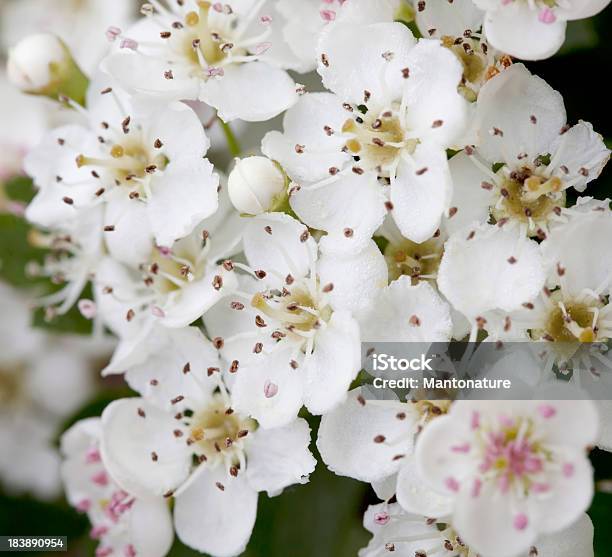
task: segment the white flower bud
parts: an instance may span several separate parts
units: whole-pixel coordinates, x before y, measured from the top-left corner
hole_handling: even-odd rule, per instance
[[[54,78],[52,74],[54,66],[62,66],[70,55],[60,40],[52,34],[35,34],[25,38],[10,50],[7,68],[8,76],[14,85],[27,92],[41,90],[49,86]]]
[[[280,206],[286,199],[286,178],[280,168],[268,158],[260,156],[251,156],[238,161],[228,178],[228,189],[231,202],[238,211],[245,214],[256,215],[269,211],[279,210]]]
[[[10,50],[7,65],[7,74],[10,81],[21,90],[27,93],[48,96],[57,100],[62,94],[82,104],[88,83],[88,79],[81,71],[74,60],[68,48],[61,39],[52,34],[42,33],[28,36],[22,40]]]

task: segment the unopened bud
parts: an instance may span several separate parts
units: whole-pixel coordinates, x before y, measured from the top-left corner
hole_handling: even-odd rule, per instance
[[[22,91],[31,94],[47,96],[55,100],[62,97],[67,97],[83,105],[88,84],[88,79],[83,73],[74,60],[68,48],[63,41],[54,35],[44,33],[27,36],[10,50],[7,65],[7,74],[11,82]]]
[[[251,215],[256,215],[266,212],[283,210],[287,203],[287,180],[285,175],[278,165],[266,157],[258,156],[251,156],[238,161],[228,178],[228,189],[231,202],[240,213]]]

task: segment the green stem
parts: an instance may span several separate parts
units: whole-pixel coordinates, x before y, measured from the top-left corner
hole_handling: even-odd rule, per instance
[[[234,157],[239,157],[241,152],[241,148],[239,143],[234,133],[229,124],[225,122],[220,118],[218,118],[220,124],[226,138],[227,143],[230,154]]]

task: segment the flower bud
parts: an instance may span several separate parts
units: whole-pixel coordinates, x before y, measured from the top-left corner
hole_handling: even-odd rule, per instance
[[[69,98],[83,105],[88,84],[88,80],[74,60],[68,48],[63,41],[54,35],[45,33],[27,36],[10,50],[7,65],[7,74],[11,82],[22,91],[31,94],[47,96],[55,100],[62,96]]]
[[[266,157],[258,156],[251,156],[238,161],[228,178],[228,189],[231,202],[238,211],[244,214],[257,215],[265,212],[282,210],[287,203],[287,181],[285,175],[278,165]]]

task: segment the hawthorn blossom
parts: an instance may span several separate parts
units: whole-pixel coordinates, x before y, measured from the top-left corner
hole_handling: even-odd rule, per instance
[[[545,272],[543,260],[537,243],[520,234],[519,230],[485,224],[475,224],[456,231],[447,241],[438,272],[438,286],[441,292],[455,309],[467,318],[471,327],[470,340],[475,341],[479,330],[494,330],[507,314],[532,303],[544,286]]]
[[[500,225],[517,225],[527,234],[544,238],[551,224],[564,220],[566,212],[566,191],[570,188],[582,192],[591,181],[598,177],[609,158],[610,152],[600,135],[594,132],[591,124],[582,121],[571,127],[567,126],[565,109],[561,95],[540,78],[531,74],[522,64],[515,64],[487,82],[481,90],[476,108],[475,123],[477,147],[470,146],[450,160],[450,165],[455,187],[448,227],[452,231],[474,220],[485,222],[492,216]]]
[[[173,541],[173,530],[170,512],[167,501],[160,497],[137,498],[120,488],[110,476],[100,454],[101,422],[99,418],[89,418],[78,422],[64,433],[61,440],[61,448],[64,460],[61,467],[62,477],[69,503],[79,511],[86,514],[91,524],[90,538],[100,541],[95,555],[101,557],[112,555],[159,557],[164,557],[169,551]]]
[[[555,54],[564,43],[567,21],[588,18],[600,12],[609,4],[611,0],[586,0],[552,1],[540,0],[524,2],[519,0],[473,0],[476,6],[486,11],[483,30],[489,42],[496,48],[517,58],[528,60],[537,60],[547,58]]]
[[[399,557],[423,557],[441,552],[447,557],[475,557],[479,555],[467,545],[449,523],[404,512],[398,503],[382,503],[369,506],[364,515],[363,522],[365,528],[373,535],[367,547],[359,550],[358,557],[377,557],[387,552]],[[583,514],[574,524],[557,534],[541,536],[534,545],[522,553],[518,557],[574,557],[578,555],[586,557],[593,557],[593,526],[588,515]],[[490,555],[486,554],[481,557],[493,557],[498,554]]]
[[[266,491],[270,497],[279,494],[288,485],[306,482],[316,463],[309,451],[310,431],[306,420],[298,419],[281,428],[270,431],[260,428],[253,419],[238,411],[218,372],[216,353],[211,359],[203,358],[195,343],[181,350],[182,359],[175,362],[168,357],[153,373],[147,365],[128,371],[132,386],[139,389],[143,398],[117,399],[104,410],[102,417],[102,458],[111,475],[123,489],[139,497],[155,496],[174,497],[174,524],[177,535],[184,543],[197,550],[218,557],[237,555],[243,551],[249,539],[256,517],[258,492]]]
[[[243,243],[248,266],[235,263],[236,267],[247,271],[251,277],[244,277],[237,290],[205,314],[204,320],[208,333],[216,338],[226,361],[234,363],[235,373],[232,390],[236,408],[254,417],[264,427],[276,427],[291,423],[304,403],[312,413],[321,414],[328,411],[343,400],[350,384],[360,370],[360,344],[359,325],[353,314],[367,306],[375,293],[387,284],[387,269],[383,258],[373,241],[358,254],[336,255],[330,239],[323,239],[319,247],[303,224],[282,213],[269,213],[252,218],[245,228]]]
[[[108,36],[120,46],[103,61],[102,68],[132,94],[167,100],[200,100],[216,108],[221,118],[226,122],[236,119],[251,121],[263,121],[272,118],[292,105],[297,100],[296,85],[283,68],[283,48],[272,48],[281,37],[276,31],[277,22],[264,10],[269,7],[262,1],[197,2],[193,0],[186,0],[180,3],[151,1],[144,4],[143,12],[146,17],[124,33],[117,27],[108,28]]]
[[[30,492],[41,498],[49,499],[58,495],[60,486],[59,475],[59,456],[53,444],[57,430],[68,416],[79,408],[92,393],[93,387],[89,352],[82,343],[74,343],[66,339],[58,339],[31,328],[28,301],[21,293],[0,282],[0,312],[3,317],[0,323],[0,442],[5,449],[0,456],[0,480],[7,491],[13,493]]]
[[[189,234],[200,221],[214,213],[217,207],[217,190],[219,179],[212,166],[204,156],[209,146],[209,141],[198,118],[190,108],[180,103],[139,108],[123,92],[108,85],[108,80],[101,79],[93,82],[89,89],[85,125],[69,125],[53,130],[42,141],[40,145],[28,154],[25,163],[26,170],[40,190],[25,213],[29,220],[43,227],[56,226],[74,218],[78,210],[102,203],[106,205],[105,228],[109,248],[117,259],[131,263],[138,262],[143,253],[149,253],[154,239],[158,245],[168,246],[175,240]]]
[[[463,71],[460,61],[438,41],[422,40],[417,43],[407,27],[399,23],[376,23],[372,24],[337,22],[326,27],[320,38],[318,70],[326,87],[334,93],[305,95],[285,114],[284,133],[272,131],[263,138],[262,152],[280,164],[295,183],[290,200],[292,208],[305,223],[341,238],[346,227],[356,232],[345,244],[359,250],[382,222],[386,213],[390,210],[403,235],[416,243],[430,238],[439,226],[443,213],[449,208],[452,187],[445,149],[455,144],[465,129],[468,103],[457,90]]]
[[[155,324],[173,328],[186,326],[196,320],[209,308],[235,288],[236,282],[231,262],[217,263],[239,250],[241,228],[227,209],[201,222],[191,234],[167,247],[155,246],[141,263],[131,266],[123,265],[111,257],[105,257],[98,265],[95,280],[95,292],[99,311],[105,323],[121,338],[133,342],[146,337]]]
[[[449,401],[422,401],[410,403],[397,400],[371,400],[366,398],[367,394],[362,386],[350,391],[346,401],[322,417],[317,440],[317,447],[324,462],[331,471],[339,475],[373,483],[377,490],[385,493],[384,498],[394,495],[405,510],[433,517],[445,517],[451,513],[450,499],[428,488],[420,478],[414,462],[414,446],[416,435],[429,420],[434,420],[448,409]]]
[[[525,338],[546,342],[541,349],[543,373],[547,374],[555,364],[567,371],[571,368],[574,372],[573,380],[586,387],[589,381],[596,381],[600,388],[608,380],[610,363],[602,350],[602,345],[612,338],[612,324],[609,300],[612,277],[612,254],[607,246],[608,230],[612,230],[612,213],[609,207],[609,200],[601,201],[585,198],[579,198],[577,205],[572,207],[567,217],[567,222],[552,228],[546,240],[540,244],[547,275],[546,286],[533,301],[510,315],[509,319],[515,335],[525,331]]]
[[[586,454],[586,448],[597,440],[598,418],[594,404],[587,400],[528,400],[524,401],[457,401],[451,407],[449,413],[429,423],[418,438],[415,455],[418,473],[429,487],[452,499],[453,512],[451,522],[461,539],[479,554],[512,557],[529,550],[540,535],[559,532],[574,523],[589,506],[593,493],[592,469]]]

